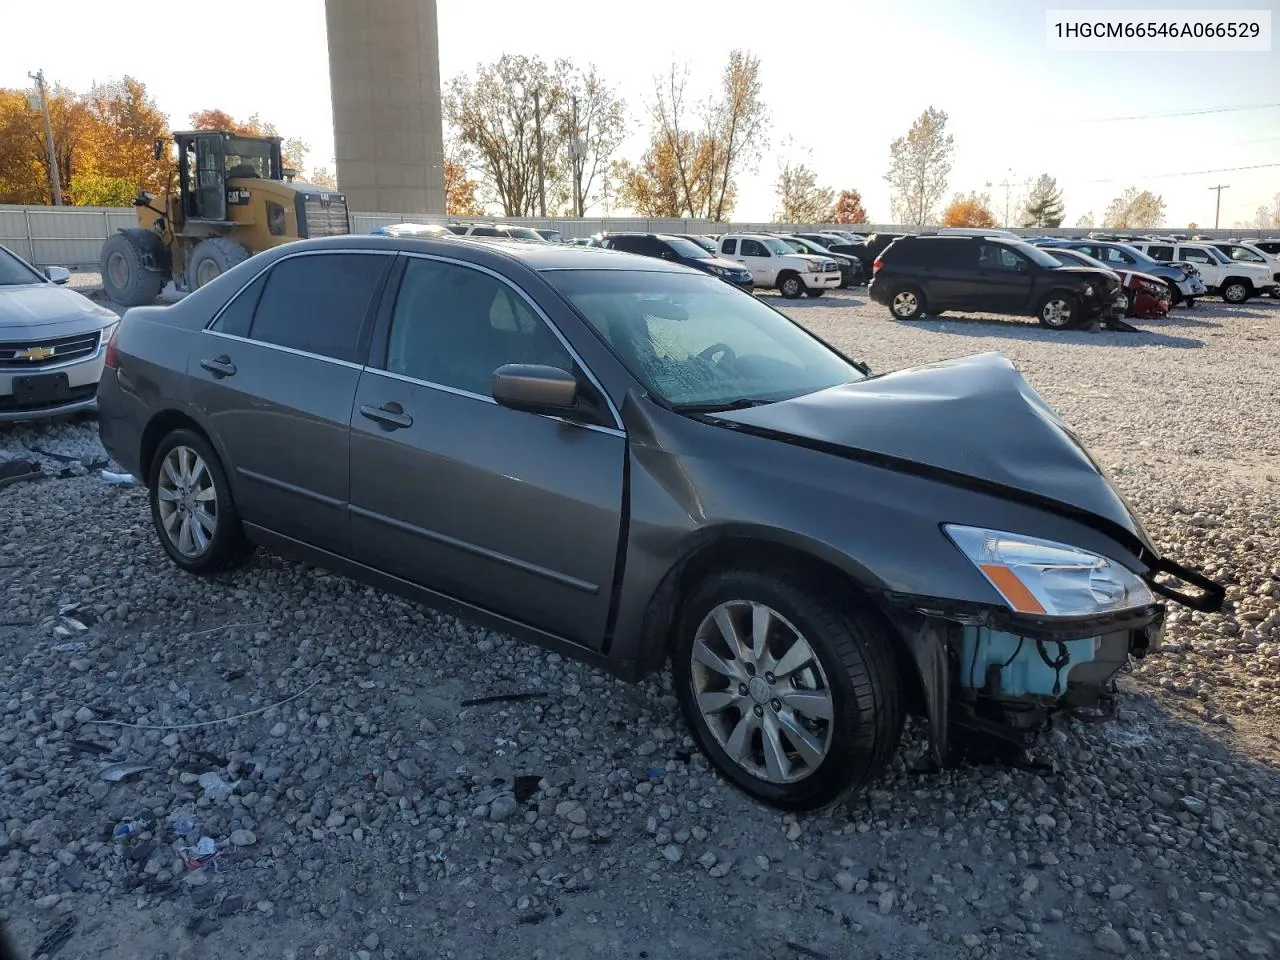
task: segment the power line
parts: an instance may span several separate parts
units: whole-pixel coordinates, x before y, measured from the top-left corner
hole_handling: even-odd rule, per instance
[[[1280,102],[1274,103],[1225,106],[1183,111],[1097,118],[1087,118],[1076,121],[1082,123],[1099,123],[1183,117],[1253,110],[1280,108]]]
[[[1280,167],[1280,163],[1269,163],[1255,165],[1174,173],[1156,174],[1149,174],[1138,177],[1114,178],[1080,181],[1081,184],[1096,184],[1134,181],[1139,180],[1193,176],[1230,172],[1245,171]]]

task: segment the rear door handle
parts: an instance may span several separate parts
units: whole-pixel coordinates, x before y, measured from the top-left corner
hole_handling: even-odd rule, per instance
[[[403,411],[402,407],[398,403],[392,402],[379,407],[364,403],[360,407],[360,411],[363,416],[378,423],[387,429],[398,429],[410,427],[413,423],[412,417]]]
[[[211,373],[217,378],[225,377],[235,375],[237,368],[225,354],[213,359],[201,359],[200,366]]]

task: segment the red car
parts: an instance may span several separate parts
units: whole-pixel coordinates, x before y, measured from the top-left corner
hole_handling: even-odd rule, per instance
[[[1081,265],[1110,271],[1122,282],[1129,305],[1126,316],[1144,319],[1160,318],[1167,315],[1172,304],[1170,289],[1166,283],[1158,278],[1144,273],[1128,271],[1121,273],[1113,270],[1109,266],[1094,258],[1074,250],[1054,247],[1044,250],[1065,265]]]

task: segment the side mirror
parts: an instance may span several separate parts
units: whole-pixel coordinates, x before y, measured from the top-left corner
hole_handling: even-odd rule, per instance
[[[47,278],[54,283],[59,285],[66,284],[71,277],[71,273],[67,268],[59,266],[47,266],[44,271]]]
[[[492,376],[491,391],[496,403],[509,408],[534,413],[559,413],[572,409],[576,403],[578,386],[576,378],[569,372],[554,366],[534,364],[506,364],[496,369]]]

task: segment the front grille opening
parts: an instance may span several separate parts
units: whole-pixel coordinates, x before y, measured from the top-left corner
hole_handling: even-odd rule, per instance
[[[37,370],[92,356],[97,351],[101,336],[100,331],[51,339],[14,342],[0,342],[0,369],[11,371]]]

